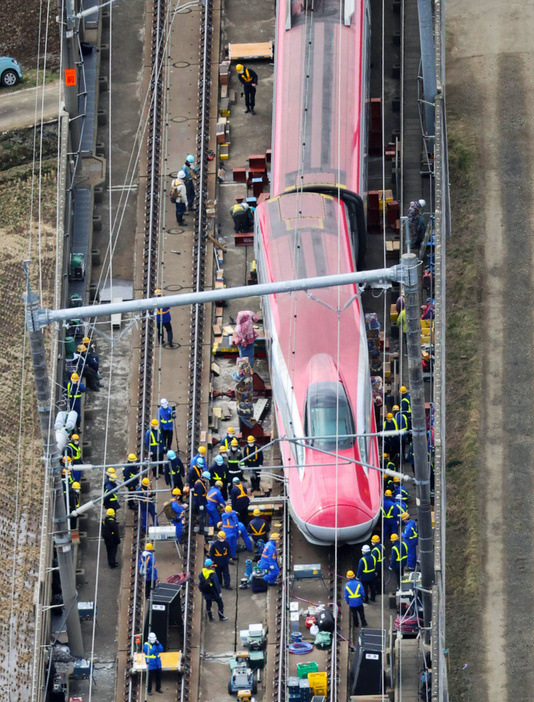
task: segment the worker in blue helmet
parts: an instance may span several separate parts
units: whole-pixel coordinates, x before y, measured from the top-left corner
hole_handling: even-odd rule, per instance
[[[206,464],[205,460],[202,456],[196,457],[195,463],[191,466],[188,477],[188,481],[191,488],[193,487],[195,482],[200,478],[201,478],[202,474],[206,469]]]
[[[227,492],[228,480],[227,471],[223,456],[219,454],[215,457],[214,461],[209,470],[211,477],[210,483],[213,487],[218,480],[222,483],[221,493],[225,502],[228,498],[228,494]]]
[[[224,606],[221,594],[221,589],[219,579],[213,567],[213,562],[211,558],[207,558],[204,562],[204,566],[198,578],[198,587],[204,598],[209,621],[213,621],[212,607],[212,603],[216,602],[218,606],[219,621],[225,621],[228,619],[224,614]]]
[[[183,491],[184,464],[174,450],[170,449],[167,452],[167,461],[165,464],[165,483],[172,488],[178,488]]]
[[[195,189],[195,177],[198,172],[198,167],[196,167],[194,163],[195,159],[193,154],[188,154],[182,167],[181,170],[184,174],[183,182],[185,183],[187,198],[187,203],[189,211],[194,211]]]

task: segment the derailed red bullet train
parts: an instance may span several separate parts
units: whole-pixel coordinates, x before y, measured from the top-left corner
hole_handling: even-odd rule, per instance
[[[363,267],[366,243],[364,203],[367,175],[367,118],[369,81],[370,9],[368,0],[313,0],[293,0],[278,0],[271,198],[256,209],[255,251],[261,283],[347,272]],[[319,290],[312,296],[304,292],[272,296],[262,300],[279,435],[294,441],[281,442],[292,516],[308,540],[316,544],[353,543],[367,539],[379,516],[381,474],[369,467],[379,465],[378,445],[375,437],[356,437],[376,431],[371,391],[366,334],[359,292],[355,285]]]

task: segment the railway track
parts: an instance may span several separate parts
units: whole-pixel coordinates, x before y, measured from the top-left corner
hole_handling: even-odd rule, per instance
[[[164,209],[164,194],[162,166],[164,159],[162,147],[168,114],[168,99],[165,88],[165,63],[169,32],[173,21],[173,10],[167,0],[154,0],[152,18],[151,69],[146,161],[147,176],[144,215],[143,270],[143,297],[151,297],[157,285],[162,213]],[[209,0],[202,5],[200,36],[200,55],[197,154],[199,169],[197,188],[197,206],[195,216],[191,286],[195,291],[203,290],[206,258],[205,227],[208,178],[207,173],[207,155],[209,139],[210,82],[212,2]],[[142,541],[140,509],[134,515],[134,535],[132,541],[130,564],[131,583],[128,610],[127,635],[128,658],[124,681],[124,702],[133,702],[143,697],[141,687],[142,678],[130,675],[135,649],[135,633],[142,631],[144,603],[143,584],[139,578],[137,566]],[[141,460],[145,460],[144,436],[151,419],[151,399],[157,377],[155,327],[153,316],[146,314],[140,332],[141,349],[138,376],[137,407],[137,450]],[[191,316],[189,374],[189,413],[187,445],[194,448],[199,440],[201,415],[200,410],[203,377],[202,350],[204,319],[204,306],[195,306]],[[187,580],[183,592],[184,620],[183,659],[188,662],[191,643],[191,628],[186,625],[194,610],[195,589]],[[187,573],[194,571],[196,547],[191,508],[190,508],[183,550],[183,570]],[[175,700],[187,702],[191,691],[190,666],[186,662],[183,675],[178,677]]]

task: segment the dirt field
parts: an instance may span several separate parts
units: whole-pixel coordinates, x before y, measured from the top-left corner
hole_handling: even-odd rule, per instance
[[[533,351],[532,318],[532,159],[534,98],[531,89],[534,61],[531,38],[534,27],[534,4],[521,2],[504,3],[497,0],[451,0],[447,5],[448,52],[447,89],[453,175],[453,239],[449,247],[448,300],[449,307],[448,480],[448,616],[447,637],[450,653],[451,700],[483,700],[504,702],[531,699],[534,693],[534,670],[531,637],[534,615],[532,519],[532,443],[534,416],[532,411]]]
[[[3,29],[0,36],[0,55],[7,55],[16,58],[24,70],[35,68],[38,51],[39,26],[41,22],[41,57],[44,53],[46,24],[46,9],[47,3],[42,3],[38,0],[30,0],[23,2],[16,0],[1,0],[0,5],[0,25]],[[59,66],[59,37],[58,26],[55,20],[57,12],[57,3],[53,1],[50,5],[50,18],[48,32],[47,57],[47,67],[51,70],[57,70]],[[40,17],[41,3],[43,7],[43,13]]]
[[[40,459],[42,449],[35,401],[31,360],[28,350],[23,355],[24,313],[22,298],[25,283],[21,263],[29,255],[29,207],[31,187],[29,178],[20,178],[20,168],[15,181],[7,171],[0,174],[0,212],[2,251],[0,259],[0,439],[2,447],[0,462],[0,531],[2,547],[0,558],[0,590],[3,604],[0,610],[0,638],[3,642],[0,664],[0,698],[15,702],[29,699],[29,687],[33,646],[33,595],[39,560],[39,537],[41,518],[43,480]],[[48,173],[43,180],[43,211],[41,239],[42,263],[40,271],[44,290],[51,290],[55,274],[55,234],[51,225],[55,222],[55,173]],[[33,282],[38,285],[37,233],[34,233],[31,250]]]

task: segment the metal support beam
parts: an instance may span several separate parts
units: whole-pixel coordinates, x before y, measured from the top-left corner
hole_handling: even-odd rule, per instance
[[[57,556],[63,601],[65,607],[68,642],[72,654],[77,657],[83,657],[84,653],[80,620],[77,604],[77,596],[72,545],[61,478],[62,467],[56,442],[51,414],[52,410],[43,333],[35,321],[39,308],[39,299],[37,294],[30,291],[28,285],[28,291],[24,297],[26,304],[26,322],[29,332],[30,346],[33,366],[42,439],[44,448],[45,468],[45,476],[52,476],[54,497],[54,543]]]
[[[382,284],[393,281],[402,283],[402,267],[397,265],[389,268],[319,277],[292,280],[249,286],[243,286],[218,290],[211,290],[127,301],[118,303],[110,303],[55,310],[40,309],[35,322],[42,328],[54,322],[65,321],[73,319],[107,316],[117,313],[152,311],[163,306],[172,307],[211,303],[217,301],[293,292],[347,285],[370,284]]]
[[[430,469],[428,459],[423,375],[422,371],[419,285],[418,284],[418,258],[413,254],[403,254],[401,264],[406,270],[404,285],[405,295],[406,329],[409,381],[412,415],[412,432],[414,456],[414,466],[419,538],[419,558],[421,566],[421,580],[424,622],[425,631],[429,633],[429,628],[432,617],[432,604],[431,591],[434,580],[434,557],[430,489]]]

